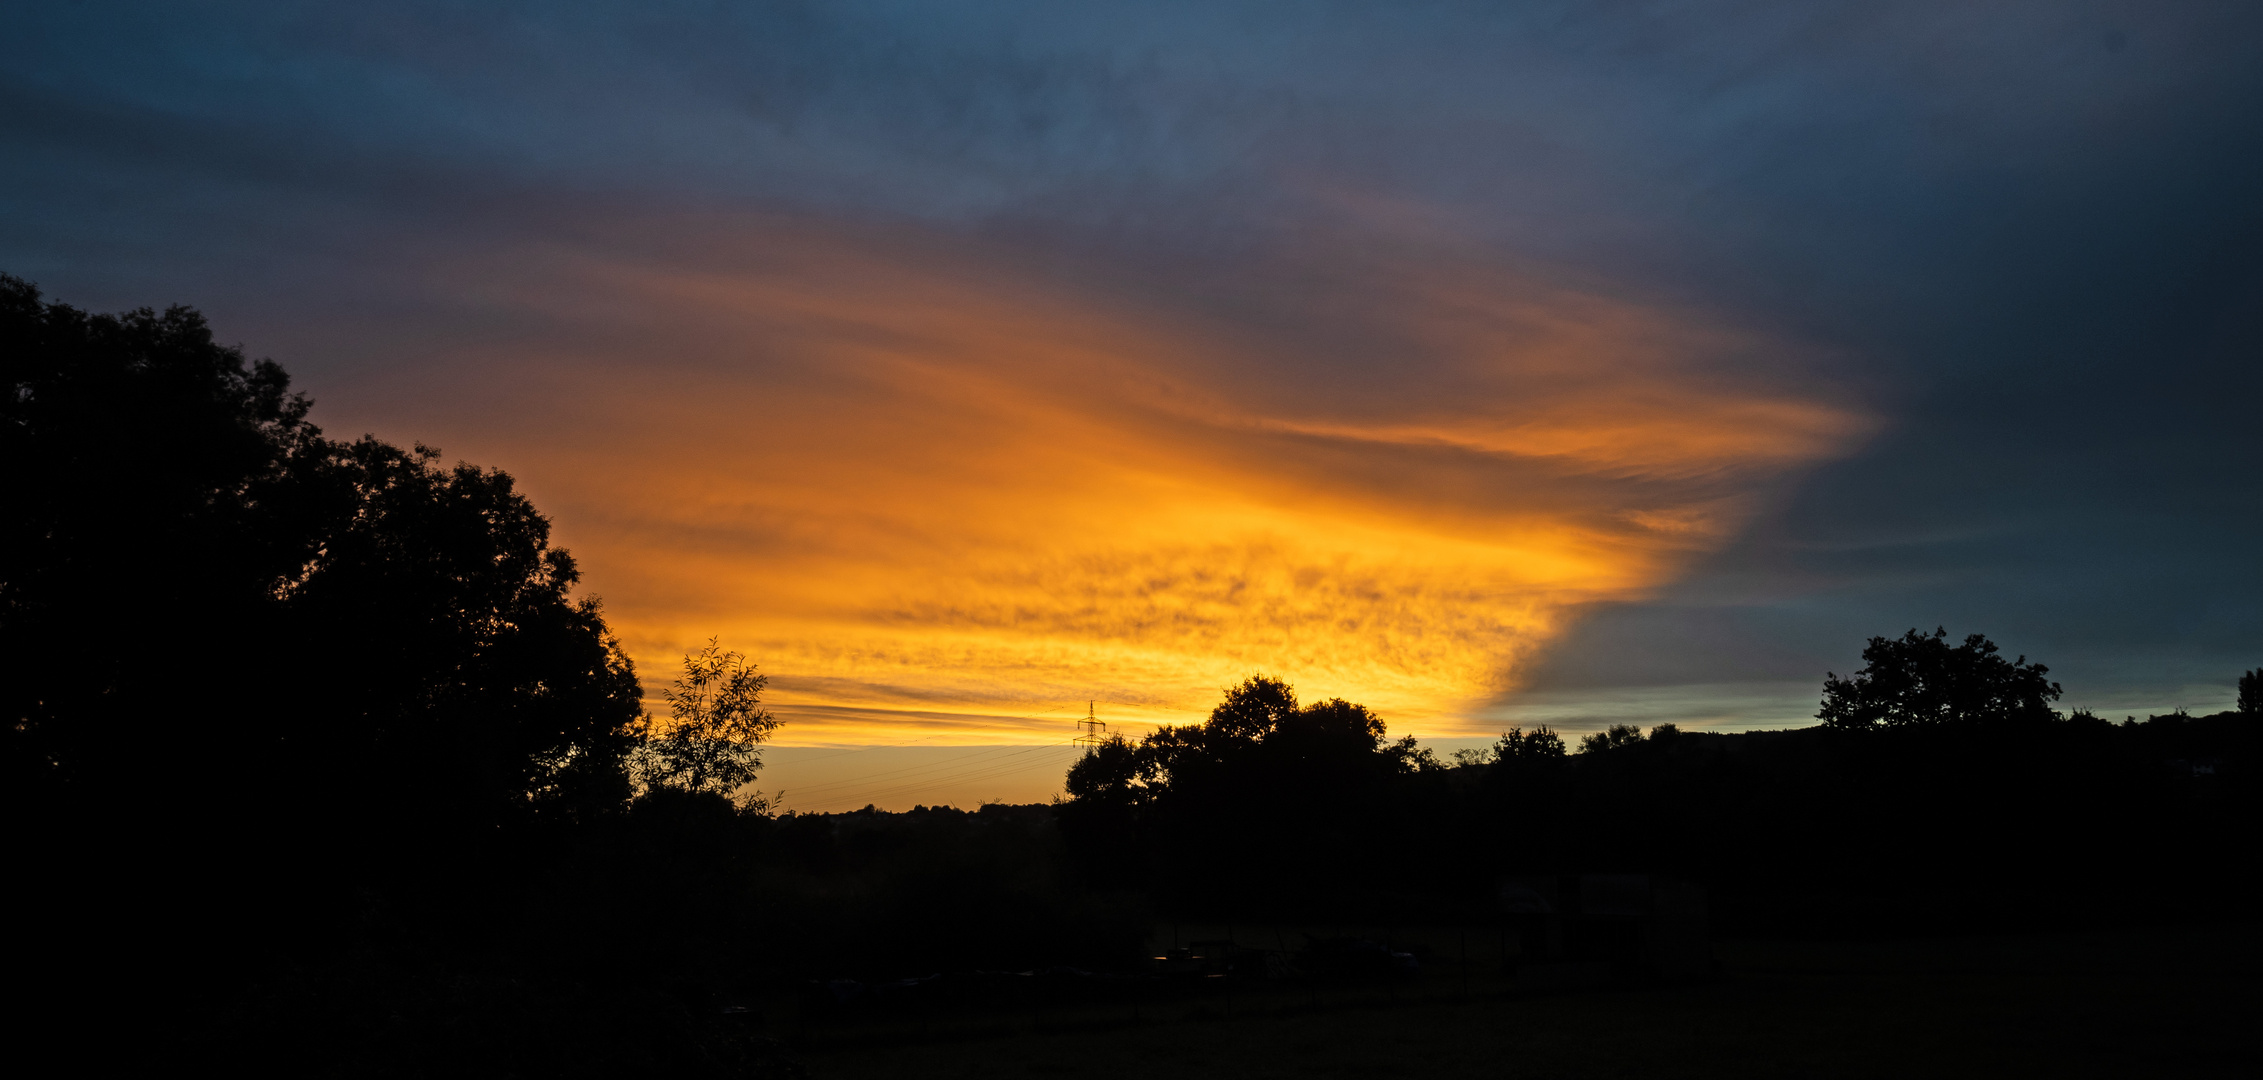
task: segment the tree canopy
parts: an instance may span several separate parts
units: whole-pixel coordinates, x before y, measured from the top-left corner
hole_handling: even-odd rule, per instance
[[[1335,698],[1300,707],[1291,685],[1260,673],[1228,689],[1203,725],[1163,726],[1136,742],[1119,735],[1103,741],[1072,765],[1065,784],[1071,797],[1146,801],[1170,792],[1219,784],[1260,785],[1277,790],[1339,783],[1359,777],[1411,771],[1437,763],[1410,738],[1387,744],[1384,720],[1362,705]]]
[[[441,463],[437,450],[325,438],[280,366],[217,343],[202,316],[185,306],[101,316],[44,300],[30,283],[0,275],[0,365],[10,389],[0,408],[0,501],[0,646],[12,659],[3,694],[7,764],[20,799],[130,816],[163,806],[159,819],[233,838],[331,829],[331,847],[348,837],[459,835],[544,816],[597,813],[627,797],[623,763],[642,711],[639,684],[592,598],[571,596],[579,575],[570,555],[549,545],[549,524],[502,471]]]
[[[1643,734],[1638,726],[1626,724],[1613,724],[1603,730],[1584,736],[1581,741],[1581,753],[1596,753],[1625,748],[1640,744],[1643,740]]]
[[[1291,685],[1277,678],[1255,674],[1227,690],[1204,724],[1160,727],[1139,740],[1115,736],[1091,748],[1069,770],[1063,820],[1089,870],[1103,880],[1145,875],[1147,884],[1179,896],[1288,896],[1316,882],[1345,878],[1344,860],[1364,852],[1350,879],[1365,880],[1386,874],[1395,857],[1385,840],[1411,827],[1424,811],[1417,801],[1400,799],[1406,781],[1440,767],[1411,737],[1389,742],[1384,721],[1365,706],[1337,698],[1301,705]]]
[[[2041,663],[2028,664],[2024,655],[2009,662],[2001,657],[1997,646],[1980,633],[1967,636],[1961,645],[1950,646],[1944,627],[1929,636],[1913,628],[1898,639],[1872,637],[1861,655],[1866,666],[1844,680],[1828,672],[1819,717],[1827,727],[1844,730],[2047,721],[2057,717],[2050,704],[2061,695],[2061,687],[2045,678],[2049,670]]]

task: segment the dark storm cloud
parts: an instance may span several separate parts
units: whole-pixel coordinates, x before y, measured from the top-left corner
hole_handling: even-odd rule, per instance
[[[1286,268],[1285,249],[1334,253],[1438,233],[1555,282],[1606,282],[1611,293],[1714,311],[1813,346],[1713,360],[1723,383],[1770,379],[1859,403],[1885,424],[1860,451],[1782,486],[1748,530],[1655,600],[1600,608],[1550,655],[1535,690],[1560,696],[1652,685],[1738,698],[1852,666],[1863,637],[1945,622],[2047,660],[2082,700],[2108,707],[2195,706],[2263,657],[2263,442],[2253,409],[2263,387],[2263,10],[2247,4],[1149,4],[389,5],[364,7],[88,3],[21,12],[0,48],[0,265],[92,307],[187,299],[336,384],[375,358],[479,322],[459,299],[400,271],[443,253],[566,233],[624,207],[808,213],[901,222],[1114,263],[1131,284],[1289,324],[1298,301],[1374,272],[1367,264]],[[1307,332],[1292,362],[1348,378],[1389,347],[1357,332]],[[310,324],[412,326],[346,345]]]

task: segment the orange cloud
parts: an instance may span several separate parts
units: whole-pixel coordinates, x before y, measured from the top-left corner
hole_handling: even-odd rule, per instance
[[[1515,685],[1520,667],[1579,604],[1640,596],[1740,525],[1756,493],[1784,473],[1839,452],[1866,430],[1860,414],[1780,382],[1739,385],[1738,358],[1784,346],[1683,312],[1563,288],[1440,251],[1297,271],[1311,251],[1220,291],[1044,263],[1010,249],[771,221],[707,221],[660,227],[637,242],[512,254],[459,273],[471,298],[536,328],[520,339],[450,352],[451,393],[416,398],[415,435],[512,470],[556,520],[651,684],[665,679],[684,650],[716,634],[770,671],[787,742],[885,742],[930,737],[962,716],[961,741],[1045,741],[1070,734],[1065,716],[1019,717],[1093,698],[1120,721],[1186,720],[1205,711],[1222,687],[1258,669],[1286,676],[1309,696],[1345,695],[1377,707],[1401,730],[1459,734],[1461,716]]]

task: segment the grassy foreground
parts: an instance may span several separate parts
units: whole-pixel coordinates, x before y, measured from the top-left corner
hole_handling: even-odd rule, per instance
[[[836,1040],[809,1046],[804,1059],[815,1080],[916,1076],[1268,1077],[1969,1076],[2252,1076],[2263,1057],[2257,1038],[2263,925],[2047,936],[1846,943],[1729,942],[1716,948],[1725,968],[1717,982],[1655,989],[1400,1003],[1378,1000],[1186,1020],[1048,1030],[1043,1024],[981,1038],[864,1046]]]

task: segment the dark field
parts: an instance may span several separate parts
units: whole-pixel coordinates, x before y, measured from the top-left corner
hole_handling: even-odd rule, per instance
[[[1303,990],[1174,1009],[1062,1011],[996,1021],[987,1031],[902,1028],[813,1030],[803,1056],[813,1078],[1012,1076],[1547,1076],[2254,1076],[2259,1068],[2258,974],[2263,972],[2263,925],[2047,936],[1842,943],[1728,942],[1716,947],[1723,973],[1712,982],[1652,989],[1519,994],[1477,979],[1465,999],[1449,958],[1417,984],[1338,990],[1317,1000]]]

